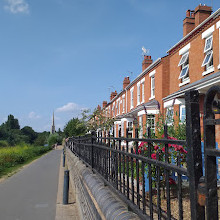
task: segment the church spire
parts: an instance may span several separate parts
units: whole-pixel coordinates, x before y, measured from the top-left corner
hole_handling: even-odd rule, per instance
[[[53,112],[53,116],[51,130],[51,134],[54,134],[55,132],[55,128],[54,115],[54,110]]]

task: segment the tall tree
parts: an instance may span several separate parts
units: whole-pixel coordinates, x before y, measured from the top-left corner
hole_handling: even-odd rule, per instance
[[[74,118],[72,119],[68,122],[64,128],[64,133],[66,137],[76,136],[85,135],[87,129],[85,124],[84,121],[77,118]]]

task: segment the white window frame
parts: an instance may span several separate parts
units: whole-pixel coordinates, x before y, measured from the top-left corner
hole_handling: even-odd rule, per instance
[[[180,105],[180,122],[184,122],[186,120],[186,109],[185,105]],[[185,119],[183,121],[182,119],[182,115],[183,117],[182,110],[185,109]]]
[[[132,121],[128,121],[127,124],[128,132],[128,136],[130,133],[132,139],[133,135],[133,122]]]
[[[186,63],[187,60],[189,56],[189,52],[187,52],[183,54],[178,65],[179,66],[181,66]]]
[[[155,76],[154,74],[151,78],[151,98],[150,99],[156,98],[155,97]]]
[[[121,136],[124,137],[124,121],[121,121]]]
[[[210,35],[212,36],[207,37],[205,41],[204,53],[205,53],[212,49],[213,43],[213,35]],[[205,47],[207,47],[207,43],[211,38],[211,41],[208,48]]]
[[[213,50],[211,50],[207,52],[202,65],[202,67],[209,65],[209,64],[212,58],[213,58]],[[208,55],[209,56],[210,55],[209,59],[207,61],[206,60]],[[211,54],[211,55],[210,54]],[[206,62],[205,61],[206,61]],[[212,67],[212,66],[211,67]],[[210,67],[209,67],[210,68]]]
[[[182,79],[183,81],[188,78],[190,77],[184,77],[188,75],[189,71],[189,64],[185,65],[187,66],[182,66],[182,69],[180,73],[179,79]],[[186,71],[184,75],[182,75],[182,73],[184,70],[185,68],[186,70]]]
[[[216,28],[219,29],[219,62],[218,69],[220,69],[220,22],[219,20],[216,24]]]
[[[169,106],[171,107],[166,108],[166,121],[167,125],[171,125],[173,123],[174,113],[174,107],[173,106]],[[171,114],[168,113],[171,112],[173,113]],[[171,118],[168,118],[168,115],[169,117]],[[170,115],[171,115],[171,117],[169,116]]]
[[[113,114],[112,114],[114,118],[115,114],[115,101],[113,104],[112,110]]]
[[[149,75],[150,79],[150,83],[151,87],[150,85],[151,97],[148,99],[151,100],[155,98],[155,76],[156,70],[153,70]],[[153,86],[154,83],[154,88]]]
[[[204,76],[214,71],[214,66],[212,60],[213,60],[213,33],[215,29],[215,27],[214,25],[212,26],[202,33],[202,39],[205,39],[204,52],[205,56],[203,61],[201,67],[205,67],[205,71],[201,74]],[[207,48],[207,43],[208,43],[211,38],[211,41],[208,47]],[[210,56],[207,62],[206,60],[207,56],[211,55]],[[212,62],[212,65],[211,63]]]
[[[187,53],[182,54],[182,56],[178,65],[179,66],[181,66],[181,71],[179,77],[180,80],[181,78],[182,84],[185,80],[186,82],[189,78],[189,65],[187,61],[188,61],[189,57],[189,51],[185,52]],[[185,69],[186,69],[186,71],[184,75],[182,75],[182,74]]]
[[[141,87],[142,93],[142,99],[141,103],[144,103],[145,99],[144,88],[145,78],[141,80],[141,85],[142,89]]]
[[[143,115],[139,116],[139,129],[140,127],[139,132],[139,138],[143,138]]]
[[[141,97],[140,92],[140,82],[138,82],[137,85],[137,105],[141,104],[140,103],[140,95]]]
[[[134,108],[134,88],[133,86],[130,90],[130,109]]]
[[[153,114],[148,114],[147,117],[147,121],[146,125],[147,123],[147,128],[150,127],[151,133],[151,134],[155,134],[155,126],[156,128],[155,119],[155,115]],[[150,124],[149,122],[150,119]]]
[[[126,112],[125,111],[125,95],[123,95],[122,98],[122,104],[123,108],[122,106],[123,110],[122,108],[122,113]]]

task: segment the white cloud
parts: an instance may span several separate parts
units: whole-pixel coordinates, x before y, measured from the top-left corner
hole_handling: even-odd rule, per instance
[[[76,111],[81,109],[79,105],[75,103],[69,103],[61,107],[56,109],[56,112],[71,112]]]
[[[27,2],[25,1],[27,0],[4,0],[6,1],[6,5],[4,7],[5,10],[8,11],[13,14],[21,13],[28,14],[29,12],[29,6]]]
[[[41,118],[40,115],[38,115],[34,112],[33,111],[29,113],[28,118],[33,119],[37,119]]]

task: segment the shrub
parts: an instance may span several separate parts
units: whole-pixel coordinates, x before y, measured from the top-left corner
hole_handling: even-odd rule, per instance
[[[0,147],[9,147],[9,146],[8,142],[4,140],[0,140]]]
[[[2,176],[7,168],[13,167],[19,164],[22,164],[27,161],[37,156],[41,155],[45,153],[51,149],[50,147],[37,147],[28,145],[24,145],[20,146],[10,147],[1,148],[0,151],[0,176]]]

